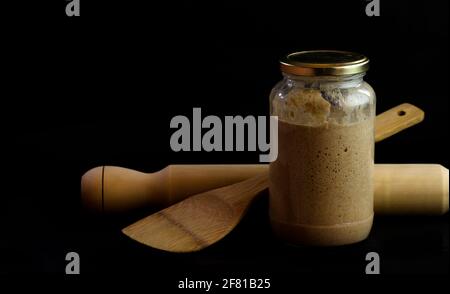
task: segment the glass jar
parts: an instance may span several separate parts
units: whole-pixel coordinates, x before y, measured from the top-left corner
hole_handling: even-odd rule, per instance
[[[369,61],[365,56],[349,52],[323,50],[298,52],[286,56],[281,62],[281,68],[284,78],[273,89],[270,96],[271,115],[278,116],[278,158],[270,164],[270,217],[273,230],[275,234],[290,243],[324,246],[330,246],[354,243],[365,239],[371,230],[373,215],[374,124],[375,114],[375,94],[370,85],[362,79],[368,68]]]

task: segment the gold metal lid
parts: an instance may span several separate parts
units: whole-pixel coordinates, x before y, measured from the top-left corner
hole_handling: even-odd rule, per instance
[[[326,50],[315,50],[311,51],[304,51],[292,53],[283,58],[280,62],[282,72],[295,75],[306,76],[338,76],[356,74],[366,72],[369,68],[369,59],[361,54],[346,51]]]

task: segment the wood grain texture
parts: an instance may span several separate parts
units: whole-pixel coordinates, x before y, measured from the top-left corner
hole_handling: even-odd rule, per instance
[[[123,229],[123,233],[135,240],[151,247],[172,252],[188,252],[197,251],[207,247],[223,238],[239,223],[254,198],[268,187],[268,178],[267,171],[248,180],[213,190],[193,196],[170,207],[149,216]]]
[[[423,121],[424,117],[424,112],[420,109],[413,105],[408,103],[404,103],[388,110],[378,115],[377,114],[375,125],[375,140],[376,142],[380,141],[401,131]]]

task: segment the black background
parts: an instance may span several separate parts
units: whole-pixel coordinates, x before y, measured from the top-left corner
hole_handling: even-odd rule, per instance
[[[338,49],[360,52],[371,58],[371,68],[366,78],[376,91],[378,113],[403,102],[410,102],[422,108],[426,114],[425,122],[376,145],[376,163],[438,163],[448,167],[448,1],[381,1],[381,17],[368,17],[365,13],[366,0],[332,1],[213,2],[199,3],[194,1],[155,3],[151,1],[81,1],[81,16],[69,18],[65,14],[66,1],[22,1],[2,9],[3,76],[2,81],[2,121],[5,174],[2,195],[7,208],[2,210],[4,230],[0,245],[0,274],[43,273],[64,276],[66,252],[75,251],[81,255],[81,274],[148,274],[147,281],[168,289],[175,288],[177,279],[188,277],[220,279],[230,277],[253,278],[265,277],[273,279],[273,287],[294,286],[303,274],[346,274],[362,277],[366,263],[364,259],[367,252],[376,251],[381,255],[381,271],[385,274],[448,274],[448,215],[436,217],[377,217],[370,238],[359,244],[338,248],[312,249],[290,247],[274,239],[270,232],[267,216],[267,196],[256,202],[240,226],[221,242],[201,252],[183,255],[166,254],[135,243],[120,233],[120,229],[143,215],[136,215],[120,220],[90,220],[81,215],[79,201],[80,177],[86,170],[99,165],[116,165],[152,172],[172,163],[257,163],[259,154],[252,152],[172,152],[169,145],[171,117],[181,114],[191,117],[193,107],[201,107],[204,115],[268,115],[268,92],[281,78],[277,60],[288,52],[311,49]]]

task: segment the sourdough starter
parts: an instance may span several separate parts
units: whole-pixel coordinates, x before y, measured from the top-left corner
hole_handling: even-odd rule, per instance
[[[305,111],[314,116],[313,124],[306,125],[302,122],[298,123],[292,113],[287,111],[287,117],[279,116],[278,133],[278,159],[270,164],[270,213],[271,223],[275,234],[291,243],[324,246],[348,244],[360,241],[366,238],[371,229],[373,217],[373,151],[374,139],[373,118],[363,115],[356,118],[356,122],[340,122],[330,119],[330,104],[320,96],[320,91],[304,92],[298,94],[309,108],[297,105],[305,115]],[[283,113],[281,108],[277,113]],[[312,96],[305,98],[305,94]]]

